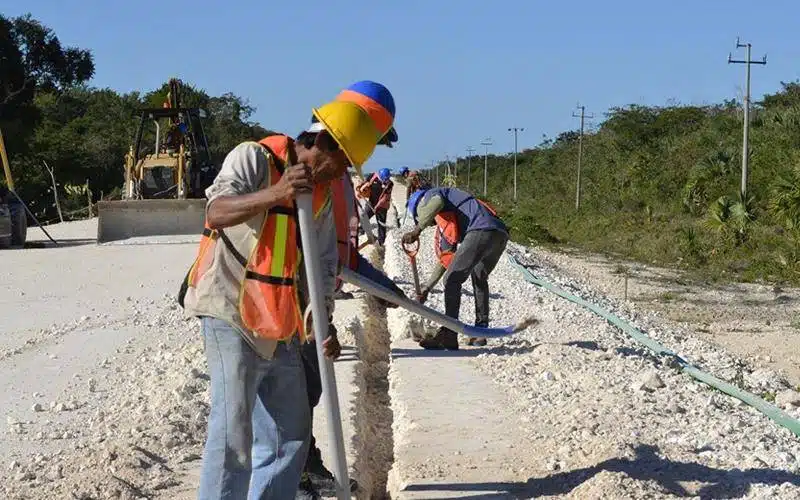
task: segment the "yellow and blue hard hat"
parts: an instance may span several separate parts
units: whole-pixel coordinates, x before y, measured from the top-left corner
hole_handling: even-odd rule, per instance
[[[395,105],[393,97],[386,87],[374,81],[364,80],[353,84],[344,90],[332,101],[317,109],[313,109],[312,125],[308,130],[313,132],[324,129],[328,131],[345,153],[358,174],[362,175],[361,167],[372,155],[376,146],[380,144],[390,147],[398,138],[394,125]]]
[[[318,131],[323,128],[331,135],[361,176],[361,166],[371,157],[381,137],[381,133],[368,113],[361,107],[351,102],[341,101],[331,101],[318,108],[313,109],[312,112],[317,122],[313,124],[309,131]]]
[[[394,99],[390,91],[382,84],[369,80],[362,80],[352,84],[338,94],[335,100],[355,103],[364,109],[374,121],[381,134],[379,144],[391,147],[393,143],[398,141],[398,137],[394,124],[396,109]]]

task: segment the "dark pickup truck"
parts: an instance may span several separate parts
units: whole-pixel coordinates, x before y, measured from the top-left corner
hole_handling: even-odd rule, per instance
[[[0,185],[0,249],[7,248],[19,248],[25,245],[27,230],[27,220],[24,207],[8,189]]]

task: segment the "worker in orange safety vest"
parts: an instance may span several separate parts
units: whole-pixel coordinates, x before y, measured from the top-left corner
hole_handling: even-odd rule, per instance
[[[333,215],[335,220],[337,241],[338,261],[340,268],[347,268],[405,297],[403,291],[388,277],[369,263],[358,251],[359,209],[351,176],[347,172],[330,184]],[[299,490],[295,499],[308,499],[319,498],[320,494],[335,496],[335,475],[324,466],[321,450],[317,446],[315,437],[312,432],[310,438],[310,446]],[[304,365],[308,400],[311,411],[313,430],[313,410],[319,403],[322,392],[322,388],[316,349],[312,343],[302,345],[301,356]],[[378,143],[390,148],[399,136],[389,120],[390,128]],[[337,277],[335,299],[353,298],[351,294],[345,294],[342,290],[343,281]],[[358,100],[363,100],[363,95],[349,96],[344,92],[336,99],[349,97]],[[357,480],[350,477],[350,490],[355,491],[358,487]],[[397,307],[377,297],[377,301],[387,307]],[[336,327],[331,323],[328,328],[332,335],[336,334]],[[380,88],[387,98],[392,97],[385,88]],[[368,109],[373,103],[366,102],[365,105]],[[380,86],[371,81],[373,88]],[[312,116],[312,126],[317,120]],[[381,111],[372,107],[373,112]]]
[[[378,241],[379,245],[384,246],[386,235],[386,221],[391,202],[392,191],[394,183],[391,179],[391,171],[387,168],[381,168],[381,169],[359,185],[356,189],[360,196],[366,200],[367,204],[366,211],[366,215],[368,219],[374,215],[376,219],[378,227]]]
[[[420,189],[409,198],[407,209],[415,223],[415,228],[402,236],[403,244],[410,244],[418,240],[421,232],[427,226],[435,225],[435,248],[439,263],[418,297],[419,302],[425,302],[431,289],[444,276],[445,315],[458,319],[460,309],[462,284],[471,276],[475,300],[475,326],[489,327],[489,290],[488,279],[505,249],[509,237],[507,228],[493,207],[464,191],[454,188]],[[458,349],[457,333],[442,326],[434,337],[420,341],[420,346],[426,349]],[[469,345],[486,346],[486,338],[469,338]]]
[[[188,316],[200,317],[211,384],[211,405],[198,494],[199,499],[293,498],[297,492],[308,451],[311,432],[310,410],[306,398],[298,397],[307,387],[299,352],[310,328],[304,319],[309,300],[294,199],[299,193],[313,193],[313,222],[320,250],[321,276],[329,319],[333,314],[335,281],[339,267],[330,183],[340,178],[351,165],[359,170],[372,154],[381,135],[367,112],[356,103],[332,101],[312,111],[319,121],[294,138],[277,134],[256,142],[242,142],[227,155],[213,184],[206,191],[207,200],[205,226],[195,259],[178,297]],[[341,350],[335,335],[327,337],[323,350],[328,358],[337,358]]]

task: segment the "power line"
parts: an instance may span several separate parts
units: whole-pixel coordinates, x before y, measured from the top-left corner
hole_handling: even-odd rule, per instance
[[[487,195],[487,188],[488,166],[488,147],[493,145],[492,139],[488,137],[479,143],[485,147],[484,164],[484,181],[483,192],[485,198]]]
[[[753,61],[751,58],[751,43],[741,43],[737,36],[736,45],[737,48],[746,48],[746,60],[733,60],[729,51],[728,64],[746,64],[746,89],[744,97],[744,114],[743,135],[742,158],[741,192],[742,200],[746,201],[749,152],[749,125],[750,103],[750,68],[751,64],[755,64],[766,65],[766,55],[764,55],[761,61]]]
[[[513,131],[514,137],[514,201],[518,200],[517,199],[517,139],[517,135],[518,131],[524,131],[524,128],[513,127],[508,129],[508,131],[511,132]]]
[[[580,117],[580,125],[579,146],[578,157],[577,174],[576,197],[576,205],[575,203],[576,210],[580,210],[581,184],[582,152],[583,146],[582,146],[584,131],[584,123],[586,115],[585,114],[585,106],[581,105],[577,108],[580,109],[580,114],[571,113],[573,117]],[[594,114],[588,116],[588,118],[593,118]]]

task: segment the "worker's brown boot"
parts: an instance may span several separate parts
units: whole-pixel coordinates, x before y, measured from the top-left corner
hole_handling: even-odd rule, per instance
[[[487,339],[482,337],[470,337],[468,344],[470,346],[477,346],[482,347],[487,345]],[[487,328],[489,324],[488,320],[484,321],[480,320],[476,320],[475,325],[476,327]]]
[[[334,297],[335,300],[349,300],[354,298],[353,294],[349,292],[346,292],[340,289],[340,290],[336,291]]]
[[[420,341],[419,345],[425,349],[433,350],[437,349],[458,350],[458,338],[457,333],[445,328],[440,328],[435,336],[431,338],[427,338]]]

